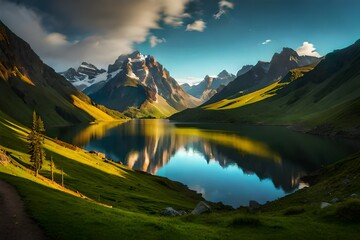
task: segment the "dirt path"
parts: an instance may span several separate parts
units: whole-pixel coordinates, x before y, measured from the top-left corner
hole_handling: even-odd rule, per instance
[[[5,182],[0,179],[0,240],[41,240],[46,239],[42,231],[29,217],[25,212],[22,200],[14,187]]]

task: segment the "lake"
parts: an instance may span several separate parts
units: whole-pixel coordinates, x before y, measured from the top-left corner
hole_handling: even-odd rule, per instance
[[[223,203],[235,207],[248,205],[249,200],[255,200],[261,203],[277,199],[304,186],[300,181],[301,177],[350,154],[359,151],[359,143],[354,141],[321,137],[295,132],[283,127],[263,126],[241,126],[234,124],[189,124],[173,123],[167,120],[132,120],[125,123],[109,122],[52,129],[47,130],[48,135],[55,137],[88,150],[98,151],[106,154],[107,158],[120,162],[133,169],[144,171],[154,175],[162,176],[185,184],[191,189],[201,193],[206,200]]]

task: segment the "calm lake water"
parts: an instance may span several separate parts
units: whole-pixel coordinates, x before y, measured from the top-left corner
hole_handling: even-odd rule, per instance
[[[124,123],[102,123],[89,125],[55,129],[50,129],[47,134],[86,149],[102,152],[109,158],[122,163],[134,169],[165,177],[185,184],[190,188],[202,194],[205,199],[215,202],[219,201],[237,208],[241,205],[248,205],[249,200],[255,200],[261,203],[277,199],[298,189],[303,185],[299,182],[301,177],[321,167],[355,152],[359,151],[359,143],[341,139],[331,139],[294,132],[282,127],[256,126],[240,126],[233,124],[178,124],[163,120],[134,120]]]

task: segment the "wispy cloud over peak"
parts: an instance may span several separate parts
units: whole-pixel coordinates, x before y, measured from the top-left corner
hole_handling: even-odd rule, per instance
[[[316,47],[315,49],[314,44],[310,43],[306,41],[301,45],[301,46],[296,49],[296,51],[298,54],[298,55],[302,56],[306,55],[307,56],[321,57],[321,55],[317,52],[316,51]]]

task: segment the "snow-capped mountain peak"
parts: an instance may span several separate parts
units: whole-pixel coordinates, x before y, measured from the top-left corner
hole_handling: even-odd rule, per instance
[[[86,88],[90,86],[106,80],[110,78],[109,77],[105,69],[100,69],[94,65],[90,63],[84,62],[82,62],[76,71],[75,68],[69,68],[67,71],[60,73],[63,76],[76,87],[80,90],[84,90]]]

